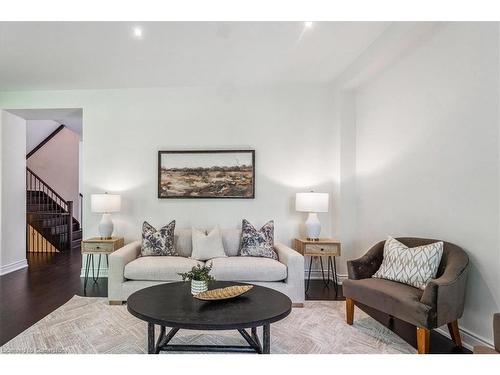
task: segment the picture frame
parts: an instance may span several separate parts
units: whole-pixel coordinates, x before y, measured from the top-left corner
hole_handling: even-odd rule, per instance
[[[255,199],[255,150],[176,150],[158,151],[158,199]]]

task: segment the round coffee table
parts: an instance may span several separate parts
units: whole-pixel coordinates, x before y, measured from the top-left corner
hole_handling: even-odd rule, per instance
[[[127,305],[128,311],[137,318],[148,322],[148,354],[157,354],[161,351],[180,352],[253,352],[264,354],[270,354],[270,324],[284,318],[290,314],[292,306],[291,300],[285,295],[270,288],[255,286],[249,291],[243,295],[232,299],[216,301],[202,301],[195,298],[191,295],[189,282],[177,282],[145,288],[134,293],[128,298]],[[247,342],[249,346],[209,345],[173,345],[169,343],[179,329],[198,330],[237,330]],[[208,289],[220,288],[244,283],[224,282],[211,282]],[[260,342],[257,332],[259,326],[263,326],[263,346]],[[160,325],[160,336],[155,344],[155,325]],[[166,334],[166,327],[171,327],[170,331]],[[251,329],[250,333],[245,329]]]

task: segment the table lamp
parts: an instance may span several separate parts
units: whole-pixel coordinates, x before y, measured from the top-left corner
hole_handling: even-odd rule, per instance
[[[308,217],[305,223],[306,231],[306,236],[308,240],[319,240],[321,229],[321,224],[317,215],[318,212],[328,212],[329,204],[329,193],[322,193],[308,192],[306,193],[296,193],[296,211],[309,213]]]
[[[91,194],[91,211],[94,213],[103,213],[102,218],[99,224],[99,233],[102,239],[110,239],[113,232],[114,225],[111,219],[111,213],[115,212],[119,212],[121,207],[121,196],[116,194],[111,194],[106,193],[102,194]]]

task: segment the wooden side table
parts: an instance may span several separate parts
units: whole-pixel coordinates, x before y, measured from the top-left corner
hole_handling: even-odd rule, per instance
[[[341,254],[341,243],[337,240],[329,238],[323,238],[316,241],[303,238],[298,238],[294,240],[293,248],[304,256],[310,256],[309,270],[306,287],[306,294],[309,288],[311,273],[311,269],[313,260],[316,256],[320,261],[323,281],[328,288],[330,281],[334,282],[336,296],[338,292],[338,282],[335,257],[340,256]],[[327,278],[325,279],[323,263],[322,257],[327,257]],[[330,279],[330,269],[331,271],[333,280]]]
[[[99,277],[101,258],[102,255],[106,255],[106,261],[108,268],[109,265],[108,255],[120,248],[124,246],[124,239],[121,237],[113,237],[109,239],[104,239],[100,237],[96,237],[81,241],[81,251],[82,255],[87,255],[86,260],[84,283],[84,294],[86,293],[86,289],[89,273],[90,264],[92,267],[92,278],[95,284]],[[95,277],[94,263],[94,255],[99,255],[97,275]]]

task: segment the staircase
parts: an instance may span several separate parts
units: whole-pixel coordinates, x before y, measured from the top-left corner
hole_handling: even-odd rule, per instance
[[[67,201],[63,198],[47,183],[27,167],[26,172],[27,231],[26,232],[27,252],[59,252],[70,251],[74,249],[80,249],[80,245],[82,237],[82,232],[80,224],[73,216],[73,201]],[[61,125],[56,129],[31,151],[26,156],[27,160],[56,136],[61,131],[65,128],[65,125]],[[82,201],[83,197],[80,193],[80,214],[81,216]]]
[[[34,252],[57,252],[70,251],[74,249],[79,249],[82,236],[82,231],[79,223],[73,216],[73,202],[64,200],[60,195],[30,169],[26,167],[26,191],[27,213],[27,251]]]

